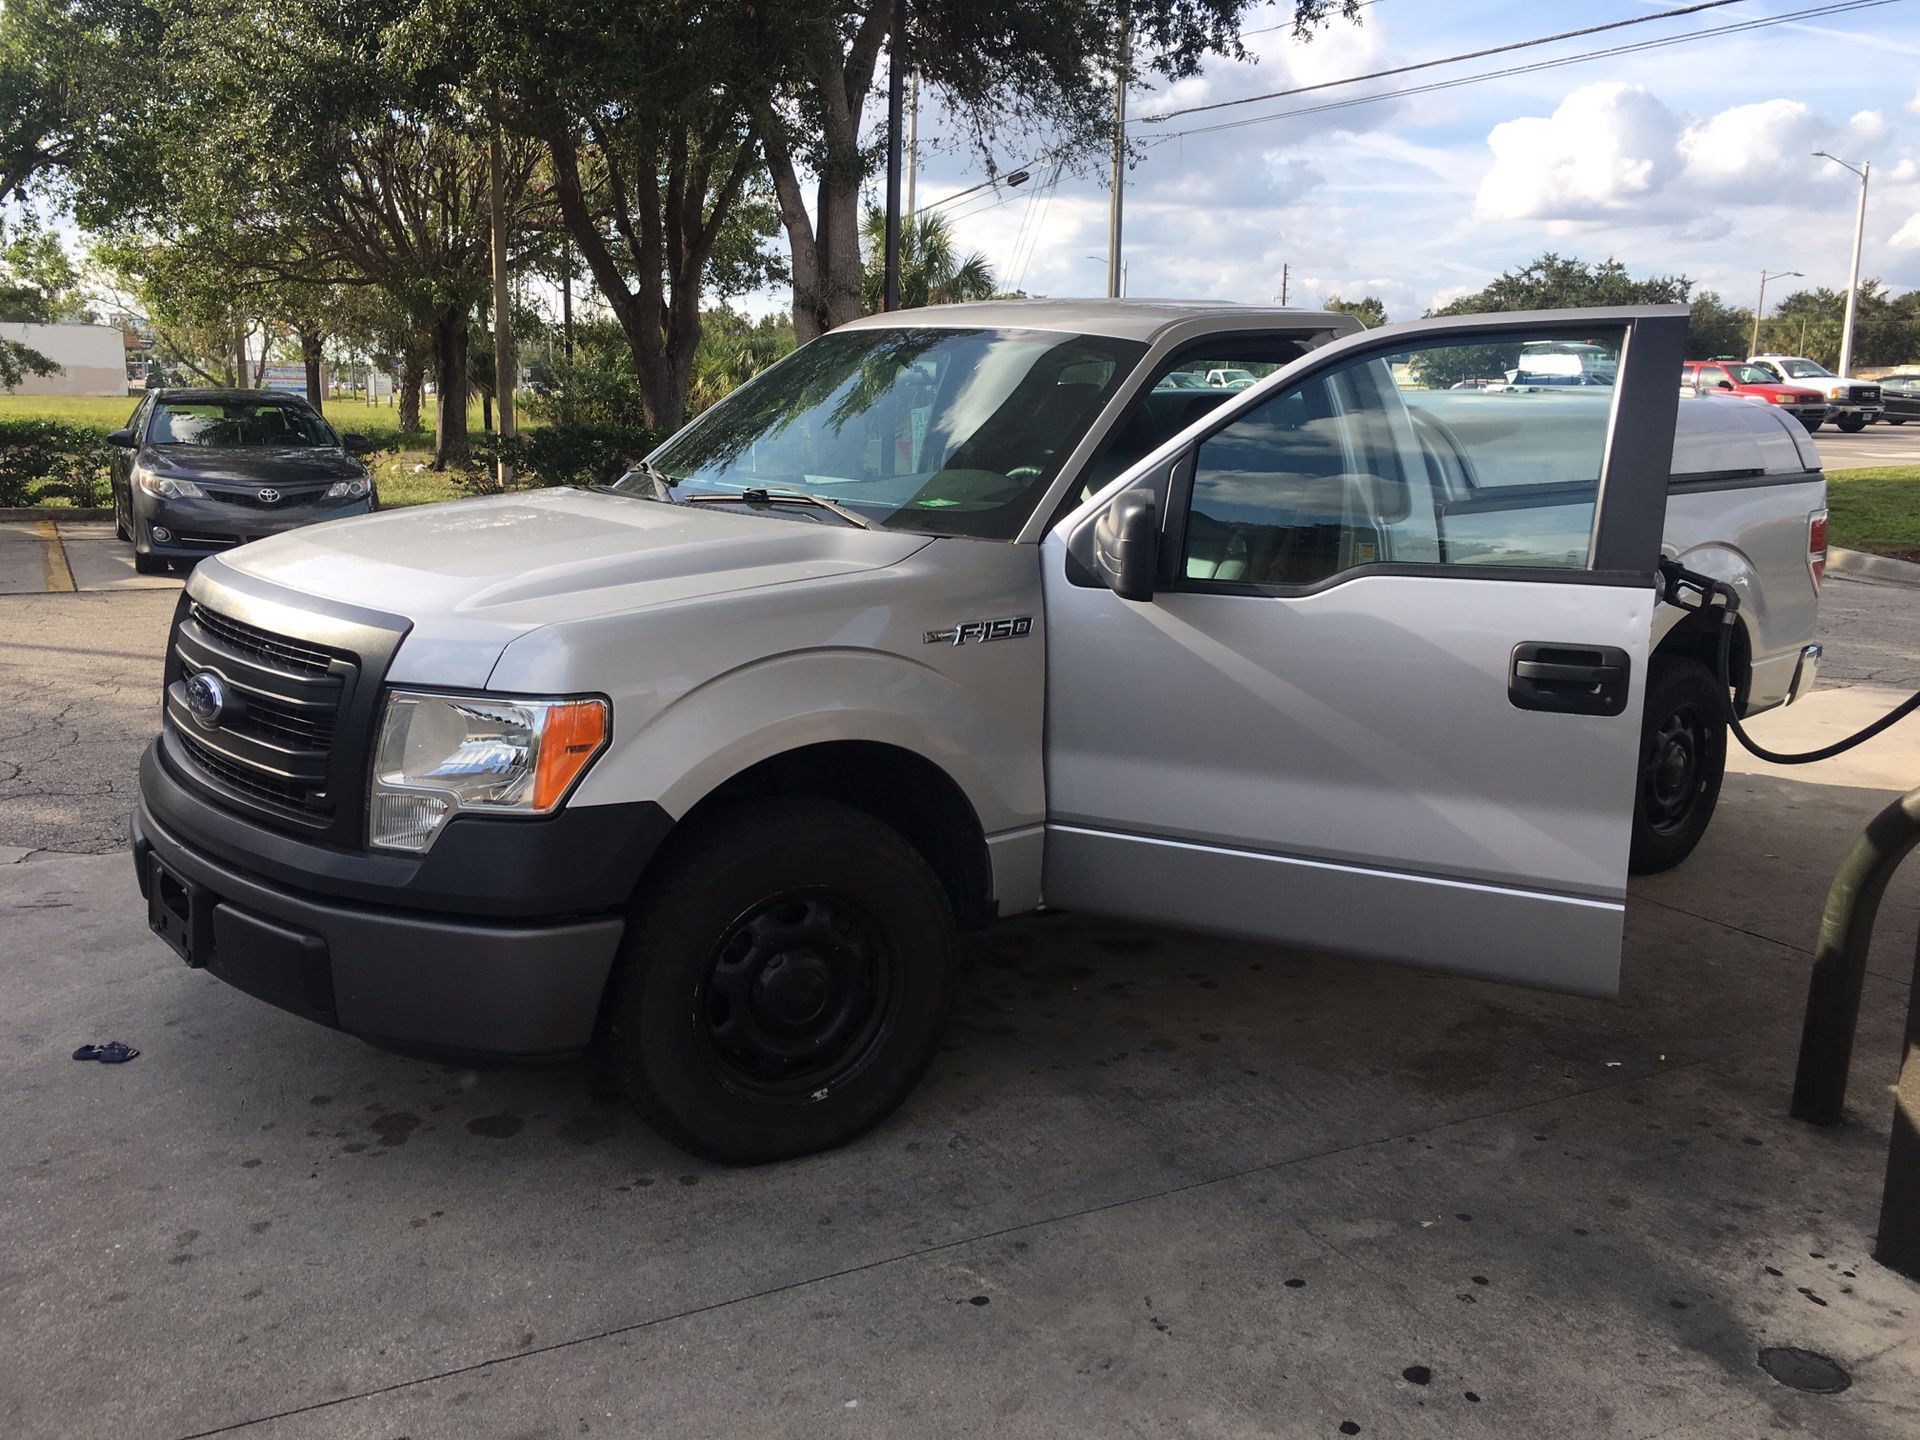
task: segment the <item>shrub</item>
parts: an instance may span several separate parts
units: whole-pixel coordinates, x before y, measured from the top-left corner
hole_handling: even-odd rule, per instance
[[[497,461],[505,457],[514,468],[519,488],[610,483],[659,442],[656,434],[643,428],[624,426],[596,426],[549,423],[506,439],[492,433],[472,436],[472,458],[466,471],[453,477],[453,484],[469,495],[498,493]]]
[[[108,472],[113,452],[104,431],[96,427],[46,419],[0,418],[0,507],[19,507],[61,498],[76,506],[98,506],[109,502]]]

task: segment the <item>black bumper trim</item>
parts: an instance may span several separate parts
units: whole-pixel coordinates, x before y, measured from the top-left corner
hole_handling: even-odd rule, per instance
[[[269,1003],[380,1044],[408,1049],[509,1059],[557,1058],[580,1053],[591,1040],[600,1000],[624,927],[618,915],[544,923],[489,922],[360,906],[283,888],[210,857],[156,817],[143,799],[131,818],[131,842],[144,893],[150,855],[213,898],[213,952],[206,961],[208,972]]]
[[[625,905],[642,870],[673,826],[672,817],[655,802],[569,807],[541,820],[456,815],[424,857],[338,849],[263,825],[219,805],[180,779],[164,735],[144,751],[139,769],[142,801],[158,821],[212,858],[301,891],[411,910],[518,919],[613,911]]]

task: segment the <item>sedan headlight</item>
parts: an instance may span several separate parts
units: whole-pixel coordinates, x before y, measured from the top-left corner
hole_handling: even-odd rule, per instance
[[[144,469],[135,469],[132,477],[135,485],[150,495],[162,498],[204,498],[204,492],[196,483],[183,478],[159,475]]]
[[[333,482],[325,493],[325,499],[354,499],[363,497],[370,492],[370,480],[365,476]]]
[[[605,700],[594,698],[499,698],[395,691],[388,698],[375,756],[369,840],[374,847],[424,853],[453,814],[462,810],[504,815],[541,816],[557,809],[580,776],[608,743],[610,710]]]

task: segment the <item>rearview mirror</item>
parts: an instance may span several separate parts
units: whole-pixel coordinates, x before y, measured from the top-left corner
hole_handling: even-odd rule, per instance
[[[1154,495],[1146,490],[1129,490],[1117,498],[1096,521],[1094,529],[1094,563],[1104,582],[1120,598],[1141,603],[1153,599],[1158,561],[1159,530]]]
[[[106,438],[108,444],[119,448],[132,448],[136,443],[134,433],[131,428],[122,428],[110,433]]]

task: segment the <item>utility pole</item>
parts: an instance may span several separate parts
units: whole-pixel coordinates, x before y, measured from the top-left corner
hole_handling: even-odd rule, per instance
[[[1123,201],[1126,143],[1125,132],[1127,75],[1130,62],[1130,20],[1124,3],[1120,8],[1117,25],[1112,146],[1108,268],[1108,298],[1121,298],[1125,282],[1122,257]]]
[[[1289,304],[1290,283],[1290,265],[1287,261],[1283,263],[1282,283],[1280,293],[1280,303],[1283,308]]]
[[[1750,355],[1761,353],[1759,347],[1760,328],[1764,315],[1764,300],[1766,287],[1771,278],[1802,277],[1802,272],[1768,272],[1763,269],[1761,273],[1759,295],[1757,300],[1749,350]]]
[[[893,0],[890,46],[888,108],[888,142],[883,309],[890,312],[900,307],[900,267],[904,89],[906,66],[906,0]]]
[[[1815,151],[1815,156],[1832,160],[1860,177],[1860,189],[1849,276],[1849,282],[1839,361],[1839,373],[1843,376],[1850,375],[1860,272],[1860,266],[1871,162],[1865,161],[1858,167],[1825,151]]]
[[[495,389],[498,403],[498,435],[504,443],[516,435],[514,403],[515,376],[510,320],[511,307],[508,278],[502,145],[497,91],[490,135],[490,215],[494,326]],[[497,479],[501,488],[510,487],[516,477],[504,444],[498,458]]]
[[[916,209],[917,143],[919,96],[919,78],[917,71],[909,74],[907,105],[908,111],[905,165],[905,189],[904,212],[906,223],[910,226]]]

